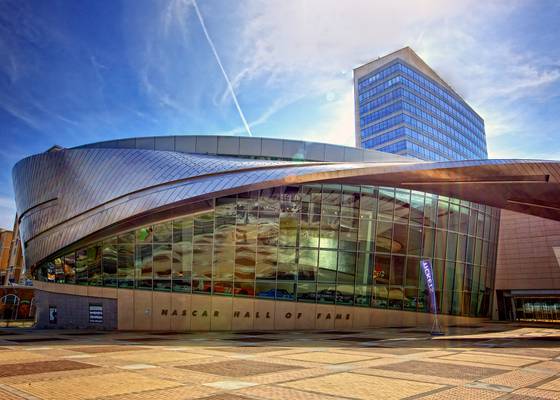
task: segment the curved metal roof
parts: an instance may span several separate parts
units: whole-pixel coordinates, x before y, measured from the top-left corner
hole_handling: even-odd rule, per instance
[[[31,156],[16,164],[13,174],[17,208],[21,223],[20,230],[25,246],[26,263],[30,266],[65,247],[105,229],[160,210],[169,209],[227,194],[290,184],[300,184],[310,182],[332,182],[352,184],[385,185],[425,191],[554,219],[560,220],[560,162],[523,160],[489,160],[444,162],[402,161],[398,158],[392,162],[303,162],[258,160],[140,149],[76,148]]]

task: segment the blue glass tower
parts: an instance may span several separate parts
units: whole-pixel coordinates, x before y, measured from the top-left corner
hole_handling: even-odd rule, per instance
[[[484,122],[482,118],[410,48],[407,47],[354,69],[354,81],[356,122],[356,146],[409,156],[425,160],[439,161],[469,159],[487,159],[487,152]]]

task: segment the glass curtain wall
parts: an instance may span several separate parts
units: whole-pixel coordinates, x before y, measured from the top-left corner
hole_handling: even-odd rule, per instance
[[[217,198],[213,210],[139,228],[81,248],[43,264],[35,271],[37,279],[52,282],[158,291],[194,293],[380,308],[425,312],[429,312],[424,279],[420,271],[420,259],[430,259],[433,264],[439,310],[446,315],[488,316],[495,269],[498,210],[472,203],[421,192],[386,187],[325,185],[281,187]]]

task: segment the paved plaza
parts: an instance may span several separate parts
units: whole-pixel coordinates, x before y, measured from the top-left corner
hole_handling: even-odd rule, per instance
[[[235,400],[260,399],[303,399],[324,400],[347,399],[560,399],[560,330],[544,327],[527,327],[490,323],[472,327],[450,327],[446,336],[433,338],[423,329],[398,327],[363,331],[294,332],[163,333],[64,331],[0,330],[0,400],[28,399],[66,400],[83,399],[124,399],[128,400],[177,399]]]

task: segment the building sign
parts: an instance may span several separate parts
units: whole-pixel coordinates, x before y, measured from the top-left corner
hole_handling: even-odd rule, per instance
[[[432,313],[437,314],[437,306],[435,290],[435,283],[434,281],[432,265],[430,260],[421,260],[421,268],[425,278],[427,291],[428,290],[430,302],[430,309]]]
[[[55,306],[49,306],[49,323],[52,324],[57,324],[57,307]]]
[[[103,322],[103,306],[100,304],[90,304],[89,307],[89,323],[96,324],[102,324]]]
[[[252,313],[248,311],[237,311],[233,310],[233,318],[238,319],[242,318],[269,319],[272,317],[271,312],[256,312]],[[339,320],[351,320],[351,313],[323,313],[319,312],[314,315],[317,320],[328,320],[332,319]],[[207,317],[211,316],[216,317],[220,317],[220,310],[215,310],[211,311],[205,310],[192,310],[189,314],[193,317]],[[179,316],[187,316],[187,310],[177,310],[161,309],[161,316],[170,316],[174,317]],[[287,312],[281,316],[285,319],[302,319],[304,316],[302,312],[293,313]]]

